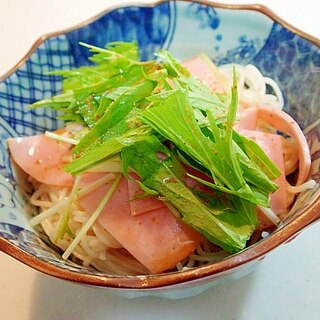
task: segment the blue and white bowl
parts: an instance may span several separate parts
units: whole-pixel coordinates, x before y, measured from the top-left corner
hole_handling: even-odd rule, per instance
[[[153,59],[153,53],[162,48],[167,49],[180,59],[188,58],[201,52],[205,53],[219,65],[224,63],[255,64],[264,74],[279,82],[285,101],[285,111],[292,115],[304,130],[312,153],[312,164],[311,177],[320,182],[320,169],[320,41],[290,26],[265,7],[258,5],[238,5],[210,4],[204,1],[156,1],[151,5],[135,5],[113,8],[71,29],[41,37],[26,56],[10,71],[0,79],[0,249],[20,261],[46,274],[75,282],[108,288],[115,292],[130,296],[156,295],[172,298],[179,298],[197,294],[217,283],[246,275],[270,251],[293,238],[306,227],[320,218],[319,185],[299,197],[296,208],[280,228],[264,239],[241,252],[221,261],[189,270],[158,275],[132,276],[109,276],[95,270],[64,261],[47,243],[46,238],[31,228],[27,222],[30,211],[23,197],[23,187],[16,180],[10,161],[5,140],[10,137],[31,135],[54,129],[60,125],[50,109],[29,110],[28,105],[57,93],[61,90],[61,78],[45,74],[49,71],[74,68],[88,63],[88,50],[78,45],[79,41],[101,46],[114,40],[127,41],[136,40],[140,46],[142,59]]]

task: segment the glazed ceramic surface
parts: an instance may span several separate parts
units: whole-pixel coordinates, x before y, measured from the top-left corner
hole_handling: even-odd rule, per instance
[[[50,35],[36,44],[33,49],[18,66],[4,77],[0,85],[0,248],[17,259],[43,272],[65,279],[82,283],[110,288],[115,292],[131,296],[139,296],[150,294],[178,298],[196,294],[219,282],[239,277],[251,271],[259,261],[271,250],[293,237],[304,228],[319,218],[319,186],[301,195],[294,208],[282,227],[267,238],[240,253],[220,262],[192,270],[155,276],[119,277],[109,277],[91,268],[86,268],[61,259],[60,255],[48,246],[46,237],[29,226],[28,217],[32,210],[27,205],[21,193],[24,187],[20,184],[11,165],[6,144],[6,138],[43,133],[44,130],[52,130],[62,125],[55,118],[55,114],[48,109],[29,110],[28,105],[35,101],[49,97],[61,91],[61,78],[47,74],[48,71],[72,68],[88,64],[88,50],[78,45],[80,41],[101,47],[111,41],[137,41],[141,50],[141,59],[153,59],[153,53],[163,48],[167,49],[182,60],[203,52],[219,65],[232,62],[242,64],[252,63],[258,67],[262,73],[278,82],[285,98],[285,110],[293,116],[304,130],[313,155],[311,177],[319,182],[320,150],[320,104],[318,98],[320,94],[320,56],[319,41],[292,29],[264,8],[245,6],[240,8],[185,1],[163,1],[150,6],[138,5],[118,8],[108,11],[78,27],[59,34]]]

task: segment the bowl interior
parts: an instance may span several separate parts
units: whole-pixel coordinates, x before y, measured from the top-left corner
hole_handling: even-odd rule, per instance
[[[319,181],[320,121],[314,122],[319,117],[320,103],[318,98],[320,94],[320,54],[318,45],[286,28],[263,13],[249,8],[245,10],[239,10],[181,1],[164,1],[151,6],[132,6],[113,9],[77,27],[60,34],[53,34],[38,42],[34,50],[30,52],[21,64],[0,83],[0,209],[0,236],[8,242],[1,248],[42,271],[66,278],[72,273],[95,276],[91,283],[102,285],[108,285],[102,274],[95,270],[79,266],[71,262],[64,262],[58,254],[47,245],[45,236],[32,229],[28,223],[26,205],[9,158],[5,140],[9,137],[31,135],[54,129],[61,125],[55,118],[55,114],[48,109],[28,110],[29,104],[57,93],[61,90],[61,79],[45,72],[63,69],[68,69],[88,64],[89,51],[79,45],[79,41],[102,47],[110,41],[137,41],[140,47],[142,59],[152,59],[155,52],[162,48],[167,49],[179,58],[183,59],[204,52],[219,65],[232,62],[242,64],[252,63],[258,67],[262,73],[278,82],[285,98],[285,110],[293,116],[305,131],[312,153],[312,178]],[[311,219],[302,215],[318,197],[319,191],[318,187],[301,195],[296,207],[282,228],[286,230],[287,226],[302,217],[295,229],[277,238],[277,244],[284,242],[311,221],[316,220],[317,216],[313,211]],[[261,247],[261,252],[250,253],[250,247],[245,254],[219,267],[209,266],[203,268],[202,277],[215,273],[224,268],[231,268],[238,264],[261,257],[273,247],[266,239],[264,244],[255,244],[256,248]],[[167,279],[149,285],[152,286],[172,284],[186,279],[191,280],[199,276],[199,272],[188,272],[178,280],[168,275]],[[129,287],[139,287],[142,281],[128,279],[122,285]],[[30,260],[30,256],[39,258],[40,263]],[[90,282],[88,278],[79,277],[79,281]],[[68,274],[61,273],[58,269],[66,270]]]

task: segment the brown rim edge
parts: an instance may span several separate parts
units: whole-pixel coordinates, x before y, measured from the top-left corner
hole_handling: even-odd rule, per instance
[[[189,281],[202,279],[206,277],[213,276],[226,271],[231,272],[247,263],[261,259],[280,245],[289,241],[295,237],[304,229],[320,219],[320,197],[318,197],[301,215],[288,225],[278,230],[262,241],[247,249],[224,260],[201,267],[180,272],[165,273],[157,275],[135,276],[103,276],[81,273],[60,268],[48,262],[43,261],[32,255],[24,251],[7,240],[0,238],[0,249],[5,253],[34,269],[51,276],[77,283],[103,287],[129,289],[141,289],[145,290],[152,289],[162,289],[168,286],[184,283],[188,286]]]
[[[157,275],[143,276],[103,276],[80,273],[60,268],[48,262],[39,259],[24,251],[7,240],[0,238],[0,249],[7,254],[34,269],[51,276],[78,283],[111,288],[138,289],[148,290],[165,288],[165,287],[177,284],[186,283],[190,281],[216,275],[227,270],[231,271],[249,262],[263,258],[268,253],[281,244],[287,242],[313,223],[320,219],[320,196],[301,215],[288,225],[272,234],[271,236],[259,243],[254,245],[254,251],[249,248],[225,260],[202,267],[181,272],[176,272]],[[24,57],[12,68],[2,76],[0,77],[0,81],[3,81],[17,70],[45,40],[74,30],[85,26],[95,21],[104,15],[116,9],[128,6],[153,7],[165,2],[165,0],[160,0],[150,4],[131,2],[125,4],[117,5],[111,7],[97,15],[82,22],[72,27],[59,31],[46,34],[40,37],[33,45]],[[225,4],[208,1],[202,1],[182,0],[185,2],[195,2],[222,9],[241,10],[248,10],[260,12],[294,33],[302,37],[320,47],[320,40],[296,28],[285,21],[268,8],[262,5],[256,4],[245,4],[241,5],[231,4]]]

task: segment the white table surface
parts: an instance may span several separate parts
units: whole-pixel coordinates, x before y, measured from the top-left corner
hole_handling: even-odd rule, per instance
[[[272,252],[260,265],[257,270],[245,277],[231,284],[223,284],[215,287],[196,297],[177,301],[151,297],[130,300],[112,295],[103,290],[81,286],[55,279],[37,272],[0,252],[0,319],[7,320],[49,320],[120,319],[177,319],[266,320],[312,320],[320,319],[320,223],[308,228],[293,241]],[[102,11],[112,4],[130,1],[84,0],[58,0],[54,1],[44,0],[0,0],[0,74],[5,73],[22,57],[41,34],[71,26]],[[297,1],[293,0],[229,1],[225,0],[226,3],[251,3],[258,2],[266,5],[288,22],[320,39],[320,4],[318,0]]]

